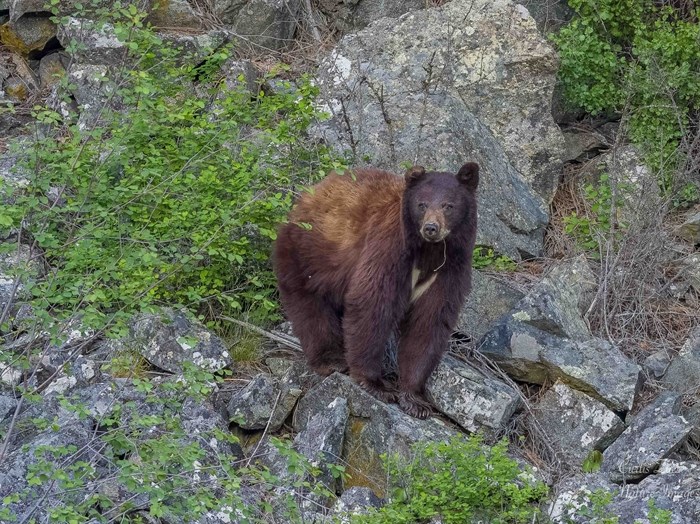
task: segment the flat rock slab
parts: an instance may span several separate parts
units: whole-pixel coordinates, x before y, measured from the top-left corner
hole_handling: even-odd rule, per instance
[[[677,355],[671,361],[661,381],[667,388],[682,394],[691,395],[696,395],[700,394],[700,329],[696,329],[690,336]]]
[[[354,486],[371,488],[379,498],[384,496],[386,488],[386,471],[380,455],[397,453],[406,457],[410,456],[412,445],[418,441],[433,440],[447,440],[458,432],[449,428],[436,419],[419,420],[407,415],[395,405],[382,403],[367,393],[349,377],[335,372],[313,388],[299,401],[294,416],[294,428],[298,431],[304,431],[314,415],[322,411],[337,398],[346,398],[349,414],[349,418],[345,433],[345,440],[342,456],[347,472],[352,476],[344,481],[344,490]]]
[[[181,374],[183,363],[190,362],[205,370],[215,372],[231,365],[233,361],[231,356],[222,340],[197,321],[180,311],[165,308],[159,313],[138,315],[131,323],[129,336],[120,342],[138,352],[154,366],[172,373]]]
[[[700,463],[662,460],[655,474],[648,476],[637,484],[628,484],[622,487],[615,485],[599,474],[578,475],[557,486],[555,499],[552,504],[550,515],[554,523],[569,524],[588,524],[592,522],[590,514],[583,513],[580,508],[591,508],[591,494],[598,490],[612,494],[612,500],[605,510],[607,516],[619,518],[619,524],[632,524],[650,522],[649,504],[652,500],[655,508],[671,512],[670,524],[697,524],[700,511]]]
[[[258,374],[244,387],[233,395],[228,404],[229,419],[239,424],[242,428],[250,430],[263,429],[267,427],[269,431],[277,431],[288,417],[302,392],[296,384],[280,379],[276,379],[266,374]]]
[[[578,470],[592,450],[602,451],[614,441],[625,429],[623,421],[613,412],[600,402],[583,393],[572,389],[561,382],[557,382],[543,395],[533,407],[532,414],[546,434],[561,460],[570,467]]]
[[[607,474],[612,482],[624,482],[640,480],[655,472],[661,461],[679,447],[694,427],[680,415],[681,397],[665,391],[651,404],[642,409],[618,439],[604,452],[601,471]]]
[[[552,335],[526,324],[508,318],[505,322],[486,335],[479,347],[479,351],[494,361],[513,378],[536,384],[559,380],[577,390],[587,393],[615,411],[629,411],[643,379],[640,367],[628,358],[618,349],[604,340],[595,338],[577,341]]]
[[[494,377],[486,375],[466,363],[447,355],[442,360],[427,382],[426,388],[436,408],[465,429],[472,432],[482,429],[487,433],[494,433],[503,428],[513,414],[521,405],[520,393],[507,384]]]

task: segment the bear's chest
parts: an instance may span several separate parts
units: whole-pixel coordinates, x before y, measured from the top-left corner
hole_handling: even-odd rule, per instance
[[[412,304],[422,296],[431,286],[435,281],[437,277],[437,271],[427,271],[419,269],[415,264],[412,269],[411,278],[411,290],[410,303]]]

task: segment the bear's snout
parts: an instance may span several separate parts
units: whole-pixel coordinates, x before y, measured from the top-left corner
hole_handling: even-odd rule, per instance
[[[444,215],[439,210],[428,210],[423,217],[421,221],[420,234],[423,239],[428,242],[439,242],[445,239],[449,232]]]
[[[439,236],[440,231],[440,227],[438,223],[434,222],[428,222],[423,225],[422,232],[422,236],[427,240],[437,240]]]

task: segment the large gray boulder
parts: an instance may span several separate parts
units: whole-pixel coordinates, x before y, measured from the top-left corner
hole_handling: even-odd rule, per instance
[[[455,0],[439,8],[413,11],[397,19],[381,18],[360,32],[345,36],[318,69],[322,106],[333,115],[331,120],[317,127],[315,132],[353,157],[356,164],[365,163],[400,171],[405,164],[419,163],[433,169],[456,170],[467,160],[477,161],[483,169],[479,197],[479,242],[515,258],[541,253],[543,229],[547,221],[546,204],[552,196],[561,162],[559,156],[564,140],[552,119],[550,101],[557,65],[555,52],[539,33],[526,10],[508,0]]]
[[[680,415],[681,397],[665,391],[651,404],[642,409],[634,418],[628,427],[616,441],[604,452],[601,471],[607,474],[612,482],[627,482],[639,480],[655,472],[661,462],[680,446],[692,429],[692,425]]]

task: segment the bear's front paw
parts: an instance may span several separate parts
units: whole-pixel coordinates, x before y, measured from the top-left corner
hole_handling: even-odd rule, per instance
[[[431,404],[417,394],[406,392],[401,392],[398,399],[399,406],[402,410],[411,416],[420,419],[425,419],[433,414],[433,410]]]
[[[374,397],[385,403],[395,403],[397,400],[396,392],[394,387],[390,382],[383,379],[376,380],[372,380],[362,377],[353,376],[352,378],[366,391]]]

